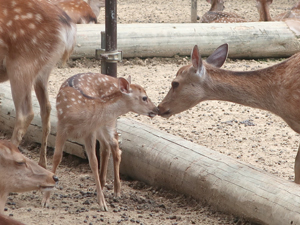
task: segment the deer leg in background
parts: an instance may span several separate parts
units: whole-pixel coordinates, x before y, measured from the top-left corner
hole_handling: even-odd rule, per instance
[[[40,77],[36,81],[34,86],[36,95],[39,102],[40,108],[41,109],[40,114],[42,122],[42,139],[40,151],[40,156],[39,163],[42,167],[46,168],[47,164],[47,160],[46,156],[47,150],[47,142],[51,127],[50,124],[50,119],[51,105],[49,101],[48,91],[47,90],[48,78],[50,74],[48,72],[48,76]]]

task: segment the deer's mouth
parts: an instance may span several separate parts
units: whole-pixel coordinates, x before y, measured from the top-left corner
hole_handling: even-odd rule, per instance
[[[149,112],[148,115],[151,119],[152,118],[156,116],[158,114],[154,112]]]
[[[160,117],[168,118],[172,116],[171,112],[172,111],[168,110],[164,112],[159,111],[159,114],[158,115],[162,116]]]

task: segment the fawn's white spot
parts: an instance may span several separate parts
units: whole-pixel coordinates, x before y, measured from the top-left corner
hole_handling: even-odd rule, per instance
[[[58,109],[59,114],[62,115],[63,114],[63,110],[62,109]]]
[[[35,29],[36,27],[36,25],[32,23],[28,24],[28,27],[31,29]]]
[[[12,20],[9,20],[6,25],[9,26],[11,26],[13,24]]]

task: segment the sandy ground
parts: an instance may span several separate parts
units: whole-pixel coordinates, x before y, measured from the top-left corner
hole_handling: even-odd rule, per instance
[[[4,213],[27,224],[74,224],[199,224],[252,224],[246,220],[230,215],[226,215],[215,211],[204,203],[171,191],[149,186],[141,182],[122,177],[122,195],[120,199],[113,199],[112,181],[108,182],[105,194],[109,208],[109,212],[100,212],[96,201],[95,186],[87,161],[69,155],[65,155],[57,173],[60,178],[58,189],[53,195],[50,207],[45,209],[40,206],[41,192],[34,192],[10,195]],[[227,102],[212,101],[202,103],[189,110],[172,117],[168,120],[158,117],[151,120],[147,118],[130,113],[125,117],[133,118],[151,126],[181,137],[250,164],[288,180],[294,180],[293,168],[295,156],[299,145],[299,135],[293,131],[278,117],[268,112],[242,106]],[[154,103],[158,104],[166,94],[177,71],[181,66],[189,63],[189,57],[125,59],[118,66],[118,76],[123,77],[131,75],[133,83],[137,83],[143,86]],[[118,23],[147,23],[162,22],[186,23],[190,22],[190,0],[183,0],[118,0]],[[100,72],[100,62],[93,59],[82,59],[69,62],[67,68],[54,68],[49,84],[49,90],[51,97],[55,97],[62,82],[68,77],[77,73],[86,72]],[[227,0],[225,4],[225,11],[241,14],[251,21],[258,21],[258,16],[254,0]],[[277,63],[285,59],[241,60],[232,60],[228,59],[223,67],[231,70],[248,71],[266,67]],[[284,11],[296,3],[296,0],[276,0],[272,5],[271,14],[275,15]],[[22,147],[24,153],[38,162],[38,145],[26,143]],[[198,2],[198,15],[200,16],[210,8],[206,1],[202,0]],[[51,167],[52,152],[51,148],[48,155],[49,167]]]

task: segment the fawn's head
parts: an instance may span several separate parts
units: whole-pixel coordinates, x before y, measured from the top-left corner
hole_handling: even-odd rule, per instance
[[[224,2],[223,0],[207,0],[207,2],[211,4],[211,7],[209,11],[223,11],[225,9]]]
[[[217,68],[221,67],[224,63],[227,57],[228,51],[228,44],[223,44],[212,53],[206,60],[206,62],[202,61],[197,44],[193,49],[191,53],[191,58],[192,64],[185,66],[181,67],[178,71],[175,78],[171,83],[172,87],[167,94],[158,107],[159,111],[159,115],[167,118],[175,114],[179,113],[192,107],[202,101],[206,99],[206,95],[205,88],[210,84],[206,81],[209,81],[209,75],[206,70],[206,66]]]
[[[118,78],[119,88],[121,92],[124,96],[128,105],[129,107],[130,105],[130,111],[143,115],[149,116],[151,118],[158,114],[158,110],[156,106],[155,106],[147,95],[146,90],[145,92],[144,88],[139,85],[135,84],[131,84],[131,80],[130,76],[127,80],[123,78]]]

